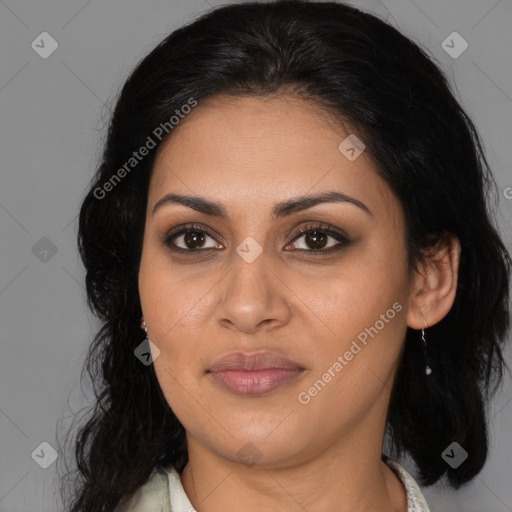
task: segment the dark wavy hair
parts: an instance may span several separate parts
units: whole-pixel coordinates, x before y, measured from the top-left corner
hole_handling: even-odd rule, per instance
[[[162,471],[174,467],[181,473],[188,460],[184,428],[166,402],[152,365],[144,366],[133,354],[145,336],[140,327],[141,308],[137,286],[148,192],[156,149],[173,132],[168,120],[192,98],[199,104],[216,95],[264,97],[273,94],[292,94],[316,105],[319,110],[352,127],[365,144],[377,171],[397,197],[405,214],[409,272],[418,271],[431,249],[448,234],[457,236],[461,245],[457,293],[451,311],[427,332],[432,375],[426,377],[418,330],[408,329],[388,413],[388,430],[393,454],[409,453],[417,466],[421,484],[430,486],[444,476],[455,489],[475,477],[487,459],[487,407],[502,378],[506,366],[501,351],[509,329],[509,287],[510,257],[493,222],[497,186],[484,155],[483,145],[473,123],[457,101],[445,76],[427,53],[387,23],[370,14],[336,2],[283,1],[229,5],[214,9],[170,34],[137,65],[122,88],[110,120],[103,153],[79,213],[78,247],[86,272],[87,304],[102,323],[89,349],[81,377],[87,368],[96,399],[74,441],[74,470],[71,512],[112,512],[146,482],[154,469]],[[112,178],[141,147],[167,122],[166,133],[132,171],[113,183]],[[470,454],[467,460],[455,470],[445,463],[440,453],[455,440]]]

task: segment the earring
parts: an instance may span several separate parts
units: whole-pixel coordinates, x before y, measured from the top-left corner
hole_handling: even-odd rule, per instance
[[[422,332],[421,334],[423,346],[423,352],[425,364],[425,373],[427,376],[431,374],[432,370],[428,362],[427,343],[425,337],[425,333],[424,328],[422,328]],[[425,319],[424,318],[426,326],[428,329],[428,325]]]
[[[146,340],[150,341],[149,340],[147,333],[147,328],[145,320],[143,316],[141,318],[141,329],[143,329],[145,331],[146,335]]]

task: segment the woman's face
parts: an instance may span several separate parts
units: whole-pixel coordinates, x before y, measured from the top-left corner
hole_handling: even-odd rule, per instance
[[[351,151],[350,139],[339,147],[349,134],[327,121],[317,108],[294,97],[276,96],[267,99],[219,97],[194,109],[174,130],[171,137],[159,148],[150,185],[139,280],[140,298],[150,340],[161,350],[154,360],[155,372],[168,403],[187,431],[188,443],[232,461],[252,461],[271,468],[306,460],[349,437],[370,435],[384,425],[391,388],[406,333],[409,292],[403,212],[386,183],[377,175],[366,152]],[[225,217],[212,208],[195,208],[169,201],[158,203],[169,193],[202,198],[223,208]],[[328,193],[342,194],[351,200],[303,203],[282,208],[273,216],[273,209],[301,198]],[[273,353],[251,367],[242,355]],[[236,367],[217,363],[223,357],[233,353],[243,354],[231,361]],[[317,226],[317,233],[299,234],[300,230]],[[379,433],[374,442],[383,442]]]

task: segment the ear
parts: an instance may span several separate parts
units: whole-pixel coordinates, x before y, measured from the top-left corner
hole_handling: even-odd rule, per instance
[[[458,238],[451,234],[445,234],[426,256],[426,261],[419,272],[415,273],[412,289],[409,299],[409,305],[407,317],[407,325],[414,329],[421,329],[435,324],[445,317],[452,307],[456,294],[461,247]]]

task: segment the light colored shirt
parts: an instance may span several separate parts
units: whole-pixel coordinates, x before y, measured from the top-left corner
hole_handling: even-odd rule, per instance
[[[191,512],[195,511],[186,494],[177,471],[173,468],[163,475],[155,470],[145,484],[141,486],[119,512]],[[404,486],[407,496],[407,512],[431,512],[418,485],[411,475],[397,462],[386,457],[385,462],[396,474]]]

